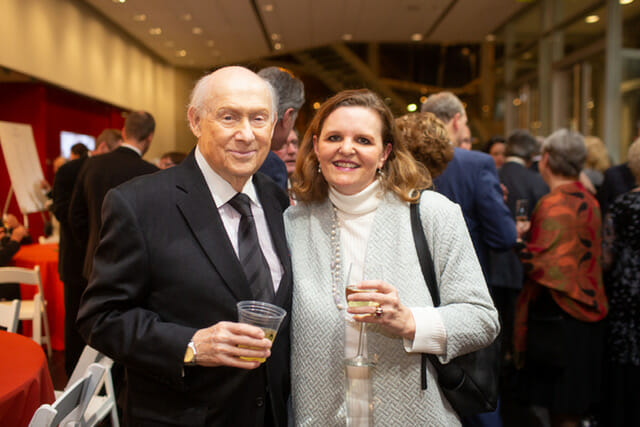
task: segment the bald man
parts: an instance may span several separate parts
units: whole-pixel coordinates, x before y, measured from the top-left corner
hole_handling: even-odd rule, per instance
[[[289,203],[286,193],[267,177],[256,172],[267,155],[277,115],[272,87],[251,71],[240,67],[224,67],[202,78],[194,88],[188,112],[190,128],[198,140],[197,146],[180,165],[127,183],[109,192],[104,201],[101,239],[95,254],[92,277],[84,295],[78,318],[79,329],[89,344],[124,365],[128,373],[124,421],[130,425],[239,426],[286,426],[286,400],[289,394],[289,315],[285,318],[272,345],[260,328],[237,322],[236,302],[247,300],[266,300],[291,312],[291,268],[284,236],[282,213]],[[255,279],[242,259],[243,227],[250,215],[257,233],[256,254],[262,252],[262,280]],[[248,204],[251,214],[242,213],[234,202],[239,198]],[[241,358],[267,358],[264,363]]]

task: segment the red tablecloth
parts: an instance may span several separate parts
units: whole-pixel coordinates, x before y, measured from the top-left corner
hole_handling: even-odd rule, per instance
[[[30,339],[21,335],[0,331],[0,425],[16,427],[27,426],[37,408],[44,403],[51,403],[55,400],[52,382],[48,369],[46,358],[42,348]]]
[[[22,246],[12,259],[12,264],[19,267],[33,268],[36,265],[40,265],[40,273],[43,286],[44,296],[47,302],[47,310],[52,346],[56,350],[64,350],[64,293],[63,284],[60,279],[57,270],[58,266],[58,244],[35,244]],[[21,285],[21,291],[22,297],[26,299],[31,298],[35,292],[35,287],[31,286]],[[27,336],[31,336],[31,322],[27,321],[23,321],[23,334]],[[44,326],[41,331],[44,335]]]

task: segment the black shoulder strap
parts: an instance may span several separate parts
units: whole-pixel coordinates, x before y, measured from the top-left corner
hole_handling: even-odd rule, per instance
[[[440,305],[440,296],[434,269],[433,260],[425,235],[419,213],[419,202],[410,205],[412,231],[416,249],[422,272],[426,282],[433,301],[434,306],[437,307]]]

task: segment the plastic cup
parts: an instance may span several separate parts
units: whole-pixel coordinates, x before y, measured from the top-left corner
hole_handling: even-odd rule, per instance
[[[237,303],[238,319],[240,323],[245,323],[259,327],[264,331],[266,338],[273,342],[275,338],[280,325],[287,313],[285,310],[278,306],[262,301],[242,301]],[[262,363],[267,359],[261,358],[241,357],[241,359],[251,361],[258,361]]]

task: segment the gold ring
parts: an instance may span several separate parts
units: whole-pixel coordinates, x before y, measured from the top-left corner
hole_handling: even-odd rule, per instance
[[[377,317],[381,317],[383,314],[383,308],[379,306],[378,306],[375,311],[375,316]]]

